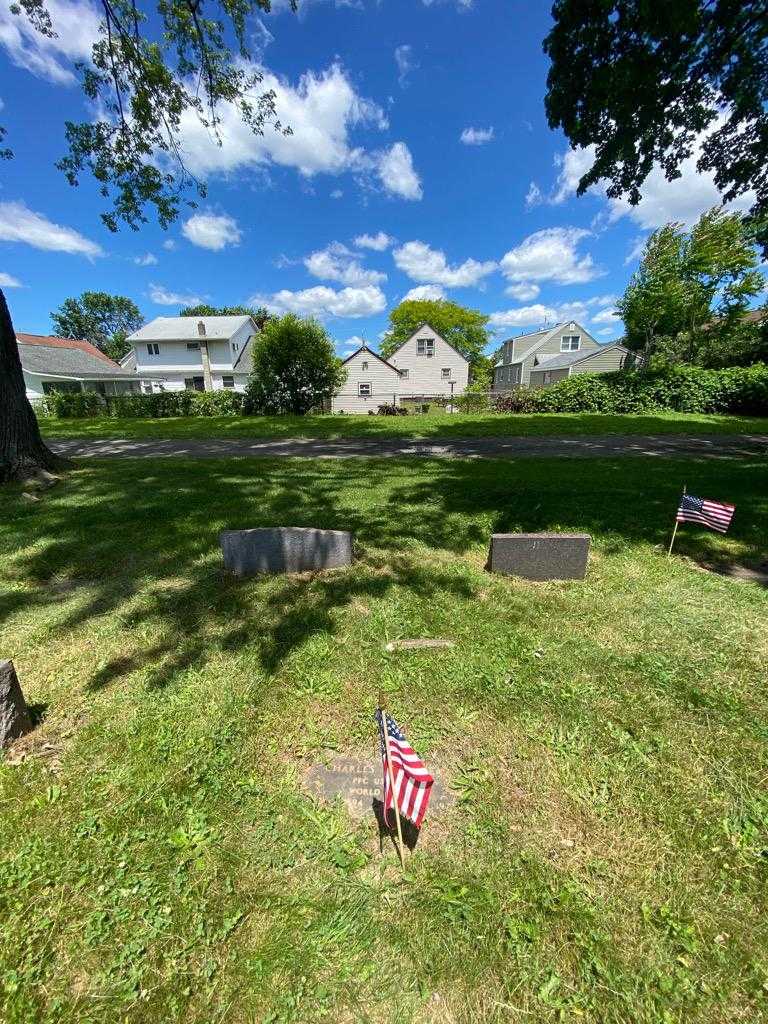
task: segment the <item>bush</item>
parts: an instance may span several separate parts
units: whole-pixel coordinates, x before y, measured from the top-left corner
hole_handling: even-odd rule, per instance
[[[184,390],[146,394],[129,394],[109,397],[106,401],[109,415],[115,417],[138,418],[163,418],[189,416],[198,416],[202,417],[236,415],[242,412],[244,395],[230,390],[203,392]]]
[[[751,366],[713,370],[690,366],[682,366],[643,373],[638,371],[620,371],[608,374],[585,374],[567,378],[549,387],[540,389],[519,389],[498,396],[494,402],[495,411],[509,413],[550,412],[555,413],[651,413],[661,411],[675,411],[687,413],[704,413],[768,415],[768,367],[764,363]]]
[[[377,413],[378,415],[387,416],[397,416],[408,415],[408,409],[394,404],[382,404],[378,406]]]
[[[92,417],[102,414],[105,410],[105,400],[100,394],[94,391],[67,392],[55,391],[45,396],[42,404],[46,414],[55,417],[64,419]]]

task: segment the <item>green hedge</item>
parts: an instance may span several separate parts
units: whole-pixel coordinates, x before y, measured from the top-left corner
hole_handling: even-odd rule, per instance
[[[541,389],[519,389],[500,396],[494,402],[498,412],[637,413],[664,411],[757,415],[768,415],[768,365],[756,364],[749,367],[737,367],[715,370],[684,366],[646,373],[635,371],[620,371],[608,374],[585,374],[565,379],[549,387]]]
[[[230,390],[203,392],[185,390],[150,394],[131,394],[103,397],[95,392],[57,393],[46,396],[44,403],[45,413],[58,418],[73,418],[104,415],[120,418],[140,418],[201,417],[239,415],[242,411],[244,395]]]

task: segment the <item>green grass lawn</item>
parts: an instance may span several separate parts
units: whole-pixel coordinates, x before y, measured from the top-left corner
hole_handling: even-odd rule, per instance
[[[627,434],[637,435],[672,434],[768,433],[768,418],[673,413],[618,415],[596,414],[451,414],[440,413],[399,417],[342,415],[253,417],[185,417],[161,419],[104,418],[59,420],[40,418],[43,435],[50,439],[75,438],[185,439],[198,438],[292,438],[405,437],[434,438]]]
[[[35,506],[5,491],[0,533],[0,653],[13,658],[40,725],[0,759],[0,1019],[11,1024],[59,1022],[408,1022],[434,1024],[582,1021],[617,1024],[758,1021],[768,1014],[768,690],[768,590],[702,570],[701,565],[760,561],[768,535],[768,467],[764,460],[522,460],[174,461],[83,463]],[[460,795],[456,809],[427,821],[403,879],[388,839],[381,850],[374,818],[356,824],[341,807],[316,805],[301,787],[305,768],[342,751],[376,755],[373,713],[380,687],[413,744]],[[321,575],[238,581],[222,572],[216,537],[220,529],[279,524],[351,528],[357,539],[355,567]],[[595,543],[586,582],[535,584],[488,575],[482,566],[492,530],[549,529],[591,531]],[[663,554],[683,480],[691,491],[736,502],[738,511],[728,537],[683,526],[673,560]],[[432,636],[454,639],[454,649],[385,653],[389,639]]]

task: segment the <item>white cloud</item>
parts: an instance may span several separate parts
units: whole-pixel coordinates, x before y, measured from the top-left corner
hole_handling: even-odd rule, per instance
[[[320,279],[336,281],[351,286],[375,285],[387,280],[387,274],[363,268],[354,254],[342,244],[333,241],[324,249],[312,253],[304,259],[304,265],[311,275]]]
[[[356,288],[347,287],[337,291],[327,286],[319,286],[298,291],[282,290],[270,296],[256,295],[250,300],[253,305],[264,305],[272,311],[280,313],[293,312],[303,316],[314,316],[320,318],[331,316],[355,318],[373,315],[382,312],[386,305],[386,299],[380,288],[374,285]]]
[[[454,3],[459,11],[465,12],[471,10],[474,5],[474,0],[422,0],[422,4],[427,7],[435,6],[444,3]]]
[[[429,284],[415,287],[406,293],[401,301],[417,300],[415,301],[423,300],[435,301],[447,299],[446,292],[441,286]]]
[[[615,329],[611,327],[603,328],[596,332],[596,334],[602,337],[610,336],[615,334]]]
[[[479,146],[487,143],[493,140],[495,130],[493,126],[486,128],[481,128],[467,127],[461,132],[460,140],[463,144]]]
[[[99,245],[86,238],[73,229],[53,223],[42,215],[30,210],[23,201],[0,202],[0,241],[20,242],[42,250],[59,251],[84,255],[90,258],[103,255],[103,251]]]
[[[336,174],[359,169],[366,155],[364,151],[351,146],[349,137],[351,129],[360,126],[383,130],[388,127],[387,119],[378,105],[359,96],[340,64],[334,64],[322,72],[305,71],[295,86],[265,69],[256,96],[271,89],[274,93],[277,115],[282,124],[291,126],[292,134],[286,135],[267,127],[263,135],[256,135],[244,124],[237,108],[224,103],[219,108],[221,146],[199,122],[194,112],[188,111],[182,119],[183,139],[187,165],[192,173],[201,176],[275,164],[294,168],[307,178],[320,173]],[[244,66],[250,73],[260,69]]]
[[[149,296],[152,302],[159,305],[170,306],[179,306],[196,305],[202,302],[202,297],[194,294],[186,294],[169,291],[164,286],[155,284],[150,284]]]
[[[419,67],[418,63],[414,59],[412,46],[408,44],[404,44],[397,47],[394,52],[394,57],[398,72],[398,79],[400,86],[404,88],[407,84],[408,75]]]
[[[496,330],[518,326],[542,326],[547,323],[553,326],[557,319],[557,312],[554,308],[540,304],[536,304],[528,306],[514,308],[492,314],[489,319],[490,328]]]
[[[544,197],[539,187],[535,182],[531,182],[525,199],[525,205],[526,209],[530,209],[544,202]]]
[[[332,199],[337,200],[343,198],[344,192],[340,189],[334,189],[330,195]]]
[[[364,343],[364,339],[359,336],[352,336],[345,341],[338,340],[336,343],[338,347],[342,348],[347,355],[353,352],[360,348]]]
[[[187,239],[195,245],[213,251],[220,251],[228,245],[237,246],[242,238],[242,233],[235,220],[227,214],[219,215],[209,212],[192,215],[182,226],[182,232]]]
[[[423,192],[420,178],[413,165],[412,156],[407,146],[402,142],[395,142],[390,149],[378,154],[377,165],[377,173],[386,191],[394,195],[411,200],[421,200]]]
[[[155,265],[159,262],[157,258],[153,253],[147,253],[143,255],[132,257],[132,262],[138,266],[143,266],[143,267]]]
[[[477,285],[482,279],[496,269],[496,263],[491,261],[479,262],[470,258],[460,265],[455,267],[449,266],[444,253],[439,250],[433,250],[426,243],[415,240],[406,243],[393,252],[394,260],[398,268],[414,281],[450,287],[468,287]]]
[[[72,84],[77,80],[71,66],[77,61],[89,61],[92,47],[99,37],[100,15],[96,7],[88,0],[74,0],[70,3],[59,0],[46,0],[45,9],[50,15],[55,37],[44,36],[35,29],[23,11],[19,14],[12,13],[10,0],[0,0],[0,44],[6,51],[13,64],[30,72],[38,77],[45,78],[57,84]]]
[[[694,145],[690,157],[682,162],[679,169],[681,177],[668,182],[660,165],[655,165],[641,187],[642,198],[635,207],[625,199],[608,199],[605,193],[605,186],[601,181],[590,188],[588,193],[604,198],[608,205],[608,219],[612,222],[627,216],[643,229],[653,230],[671,221],[678,221],[690,227],[703,212],[721,203],[722,195],[716,186],[711,172],[700,172],[696,166],[701,154],[701,147],[707,133],[703,133]],[[556,158],[556,163],[560,168],[554,190],[548,201],[554,204],[559,204],[574,196],[580,179],[593,164],[595,147],[571,150]],[[753,205],[755,198],[753,191],[736,198],[727,208],[732,211],[745,212]],[[724,122],[720,119],[707,131],[712,132]]]
[[[18,279],[11,275],[6,273],[0,272],[0,287],[7,288],[17,288],[24,287]]]
[[[500,264],[502,271],[510,282],[550,281],[560,284],[586,283],[604,273],[594,263],[590,255],[579,256],[577,246],[581,240],[590,235],[589,231],[572,227],[543,229],[527,237],[520,245],[506,253]]]
[[[536,298],[540,292],[539,286],[533,283],[527,282],[521,282],[521,283],[509,285],[504,292],[511,297],[523,302]]]
[[[176,244],[175,240],[169,238],[169,239],[164,240],[162,244],[163,248],[169,251],[174,251],[176,248]]]
[[[621,322],[621,318],[610,308],[605,308],[591,318],[593,324],[615,324]]]
[[[380,252],[386,250],[394,243],[394,239],[382,231],[374,235],[364,234],[357,236],[354,240],[354,245],[358,248],[365,248]]]

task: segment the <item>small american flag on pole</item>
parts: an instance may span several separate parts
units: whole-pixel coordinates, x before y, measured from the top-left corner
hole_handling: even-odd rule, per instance
[[[411,748],[395,720],[379,707],[376,716],[379,728],[384,776],[384,818],[389,822],[389,813],[396,803],[401,815],[420,827],[426,813],[434,780],[427,770],[418,754]],[[394,800],[390,778],[390,769],[394,787]],[[386,759],[389,751],[389,767]],[[387,734],[383,733],[386,724]]]
[[[685,493],[682,498],[677,512],[676,521],[696,523],[722,533],[727,532],[735,510],[735,506],[731,504],[704,499]]]

